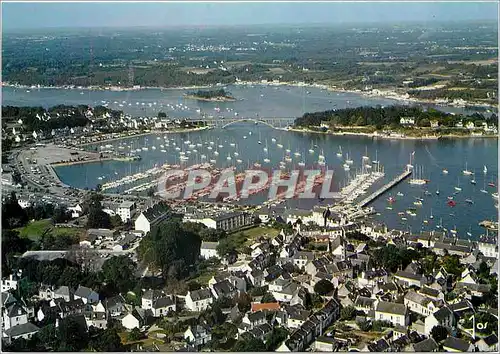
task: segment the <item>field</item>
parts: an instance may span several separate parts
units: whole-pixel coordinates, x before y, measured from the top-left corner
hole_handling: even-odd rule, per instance
[[[44,219],[31,222],[24,227],[15,230],[19,231],[21,237],[29,238],[34,241],[38,240],[46,230],[51,230],[51,233],[55,236],[65,235],[72,234],[79,234],[83,232],[79,229],[60,227],[54,227],[50,219]]]

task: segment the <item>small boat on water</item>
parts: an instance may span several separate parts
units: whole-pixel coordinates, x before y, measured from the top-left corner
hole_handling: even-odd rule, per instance
[[[466,201],[465,202],[470,204],[474,204],[473,200],[469,198],[464,200]]]
[[[336,154],[337,157],[342,157],[342,150],[341,146],[339,146],[339,150]]]
[[[494,192],[496,193],[492,193],[492,195],[493,199],[498,200],[498,193]]]
[[[349,171],[350,170],[350,166],[348,164],[344,164],[343,167],[345,171]]]
[[[422,204],[422,201],[418,200],[418,201],[413,202],[413,204],[418,206],[422,206],[423,202]]]
[[[477,181],[476,183],[475,179],[471,179],[470,182],[471,184],[476,185]]]
[[[393,203],[397,200],[391,196],[386,200],[390,203]]]
[[[443,174],[448,174],[449,173],[447,169],[444,169],[442,170]]]
[[[487,169],[486,165],[484,165],[483,169],[483,173],[486,174],[488,170]]]
[[[397,196],[404,196],[404,194],[400,192],[399,193],[398,191]]]
[[[487,186],[494,187],[495,187],[495,184],[492,182],[491,182],[487,184],[489,185]]]
[[[436,190],[435,194],[436,192],[436,196],[437,195],[441,194],[440,193],[439,189],[437,190]]]
[[[460,187],[460,183],[458,178],[458,181],[457,186],[454,187],[455,190],[459,192],[460,191],[463,189]]]
[[[465,164],[465,169],[462,171],[464,175],[473,175],[473,172],[469,170],[468,171],[467,165],[467,161]]]
[[[449,200],[447,203],[448,206],[452,207],[456,206],[456,202],[453,200]]]

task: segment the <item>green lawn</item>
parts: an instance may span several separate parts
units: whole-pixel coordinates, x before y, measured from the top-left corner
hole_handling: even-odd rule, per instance
[[[245,246],[249,246],[254,243],[258,238],[262,236],[268,239],[271,239],[277,236],[280,232],[280,230],[268,227],[262,227],[259,226],[243,231],[242,232],[247,239],[247,240],[244,245]]]
[[[20,232],[20,236],[28,238],[32,240],[36,240],[41,237],[41,236],[45,230],[53,228],[52,224],[50,219],[42,219],[44,220],[39,220],[28,223],[29,224],[21,228],[15,229]]]
[[[24,227],[16,229],[20,234],[21,237],[25,237],[30,239],[34,241],[38,240],[47,229],[50,229],[52,234],[55,236],[80,234],[82,233],[82,229],[59,227],[54,227],[50,219],[45,219],[34,221],[29,223]]]

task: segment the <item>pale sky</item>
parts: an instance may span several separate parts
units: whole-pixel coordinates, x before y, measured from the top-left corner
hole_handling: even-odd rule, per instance
[[[4,30],[17,29],[30,29],[54,27],[124,27],[147,26],[155,27],[182,26],[244,25],[261,24],[300,24],[317,23],[328,24],[383,22],[415,22],[432,23],[446,21],[485,20],[498,20],[498,3],[492,2],[434,3],[436,2],[390,3],[373,2],[367,3],[217,3],[98,3],[8,3],[2,2],[2,21]]]

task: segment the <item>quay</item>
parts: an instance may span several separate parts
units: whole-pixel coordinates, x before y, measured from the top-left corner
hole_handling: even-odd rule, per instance
[[[381,195],[401,182],[412,174],[412,170],[410,169],[405,169],[405,171],[401,174],[396,177],[388,183],[383,186],[364,199],[358,203],[357,204],[358,207],[361,208],[373,201]]]

